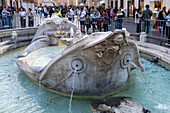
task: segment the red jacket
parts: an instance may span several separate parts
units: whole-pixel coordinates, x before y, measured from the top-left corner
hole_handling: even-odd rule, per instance
[[[116,15],[117,17],[117,13],[113,13],[113,23],[115,20]]]

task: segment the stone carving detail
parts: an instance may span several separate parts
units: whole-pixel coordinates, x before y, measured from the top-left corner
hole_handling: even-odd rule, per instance
[[[69,95],[72,91],[73,77],[74,77],[75,88],[74,93],[77,96],[103,96],[120,89],[125,85],[129,76],[128,76],[133,64],[139,69],[144,70],[140,62],[139,55],[136,43],[133,39],[126,35],[125,31],[121,30],[113,32],[105,32],[95,33],[88,35],[82,36],[81,31],[73,24],[67,20],[58,17],[54,17],[41,24],[31,43],[24,51],[20,53],[17,63],[18,67],[24,71],[30,78],[37,82],[41,81],[41,85],[50,89]],[[38,61],[38,67],[33,65],[29,62],[36,62],[34,55],[27,55],[37,53],[38,51],[37,49],[43,48],[43,50],[49,49],[51,45],[55,48],[60,48],[62,44],[55,44],[60,42],[60,41],[64,43],[67,47],[54,55],[55,57],[49,60],[49,59],[42,55],[41,56],[42,57],[48,61],[45,65]],[[73,73],[77,73],[75,77]],[[54,47],[58,45],[60,47]],[[39,58],[40,56],[36,56]]]
[[[85,71],[86,67],[85,59],[81,57],[82,58],[78,57],[73,57],[70,62],[69,64],[72,71],[76,73],[83,73],[81,72]]]
[[[39,27],[39,28],[33,38],[31,45],[28,47],[21,53],[17,56],[20,57],[27,56],[29,53],[33,51],[43,47],[54,46],[59,45],[59,40],[63,39],[64,38],[71,38],[70,36],[74,33],[72,33],[73,31],[76,35],[78,34],[77,38],[78,37],[81,37],[81,34],[79,34],[79,29],[67,19],[63,19],[58,17],[59,16],[54,16],[54,17],[47,19],[43,22],[42,23]],[[69,40],[68,44],[71,45],[70,43],[74,42],[71,40]],[[74,36],[75,35],[71,36],[74,37]]]
[[[107,39],[102,43],[98,45],[95,46],[96,54],[99,67],[100,65],[100,70],[104,70],[106,71],[111,69],[111,64],[112,64],[114,59],[112,57],[116,55],[117,54],[122,54],[121,50],[120,50],[123,45],[123,44],[127,44],[126,41],[127,43],[125,36],[122,34],[114,34],[116,35],[112,36],[112,38]]]
[[[126,53],[122,56],[121,61],[121,67],[125,69],[126,68],[129,66],[132,60],[132,57],[131,53]]]
[[[128,97],[113,97],[111,98],[103,98],[97,99],[92,102],[90,106],[92,111],[94,112],[92,113],[151,113],[150,111],[146,109],[132,98]]]

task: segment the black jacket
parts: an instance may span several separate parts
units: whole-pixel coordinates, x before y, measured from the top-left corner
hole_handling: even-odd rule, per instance
[[[165,20],[162,13],[164,12],[166,15],[166,11],[164,10],[163,10],[159,12],[158,19],[161,20]]]

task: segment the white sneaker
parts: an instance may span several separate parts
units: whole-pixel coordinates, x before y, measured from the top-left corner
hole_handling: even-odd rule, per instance
[[[110,24],[109,26],[111,26]]]
[[[164,44],[167,46],[169,46],[169,44],[167,43]]]

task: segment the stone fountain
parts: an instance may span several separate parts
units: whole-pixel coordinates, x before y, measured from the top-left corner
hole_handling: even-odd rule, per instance
[[[82,35],[80,31],[76,26],[66,19],[60,18],[56,16],[49,19],[45,20],[39,27],[30,45],[19,54],[18,57],[17,66],[22,70],[33,80],[40,83],[43,86],[47,88],[55,91],[65,95],[70,95],[73,89],[74,84],[74,96],[79,96],[83,97],[88,96],[105,96],[120,89],[126,85],[131,70],[137,68],[143,71],[144,70],[142,66],[139,58],[139,54],[136,41],[131,37],[130,37],[128,32],[123,30],[118,30],[114,32],[106,32],[94,33],[90,35]],[[36,65],[30,65],[29,61],[36,62],[34,59],[35,58],[27,57],[32,54],[38,50],[44,48],[55,47],[59,47],[64,44],[68,46],[64,50],[60,51],[56,56],[45,65],[34,66]],[[39,63],[44,62],[43,60]]]

